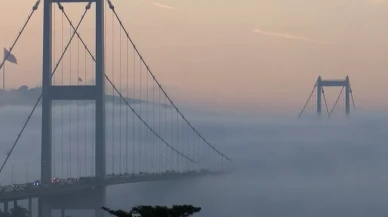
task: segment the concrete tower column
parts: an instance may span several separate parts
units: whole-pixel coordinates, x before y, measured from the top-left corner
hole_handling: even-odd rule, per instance
[[[95,212],[95,217],[104,217],[105,213],[100,207],[105,206],[106,200],[106,188],[103,184],[106,174],[105,151],[105,83],[105,56],[104,35],[105,25],[104,27],[105,0],[95,0],[96,2],[96,60],[96,98],[95,103],[96,109],[95,118],[96,122],[95,135],[96,146],[95,163],[95,175],[101,185],[96,188],[99,192],[99,199],[96,205]]]
[[[32,199],[30,196],[28,199],[28,212],[30,217],[32,217]]]
[[[105,191],[104,180],[106,175],[105,164],[105,76],[104,25],[104,8],[105,0],[44,0],[43,57],[43,69],[42,88],[43,92],[42,105],[42,140],[41,181],[44,183],[50,183],[52,178],[52,143],[52,100],[94,100],[96,109],[95,124],[95,174],[99,183],[97,187],[99,194],[96,206],[96,216],[104,216],[100,207],[105,205]],[[86,4],[90,2],[94,3],[96,10],[95,36],[96,40],[95,49],[96,64],[95,77],[96,85],[77,85],[53,86],[51,81],[52,67],[52,4],[61,3],[81,3]],[[43,198],[39,198],[39,217],[51,217],[51,209],[49,199]],[[73,40],[78,40],[76,36]]]
[[[317,82],[317,114],[320,115],[321,115],[322,107],[321,101],[323,100],[321,100],[322,92],[322,81],[321,76],[319,76]]]
[[[42,89],[43,93],[42,100],[42,116],[41,145],[41,179],[42,183],[50,183],[51,179],[52,164],[51,156],[52,158],[52,143],[51,145],[52,137],[52,106],[50,98],[51,77],[52,69],[52,0],[44,0],[43,9],[43,58]],[[39,198],[39,205],[38,209],[39,217],[51,217],[51,210],[49,206],[49,201],[45,198]]]
[[[8,201],[5,201],[4,204],[4,210],[2,211],[7,212],[9,211],[8,205]]]
[[[346,115],[349,115],[350,113],[350,83],[349,78],[347,75],[345,82],[345,102],[346,108],[345,106],[346,111]]]

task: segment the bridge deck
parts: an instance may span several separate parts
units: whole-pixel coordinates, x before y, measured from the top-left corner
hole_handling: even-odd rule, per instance
[[[70,184],[51,184],[47,186],[35,187],[30,187],[16,190],[8,191],[0,191],[0,202],[12,201],[19,200],[25,200],[23,199],[42,197],[59,195],[64,194],[75,194],[83,192],[93,191],[97,185],[97,181],[89,181],[84,183],[80,182]],[[107,177],[103,184],[105,186],[110,186],[114,185],[134,183],[147,182],[167,180],[173,180],[188,178],[199,177],[212,174],[216,174],[213,172],[204,172],[200,173],[192,173],[170,174],[155,174],[139,176],[126,177],[122,176],[112,177]]]

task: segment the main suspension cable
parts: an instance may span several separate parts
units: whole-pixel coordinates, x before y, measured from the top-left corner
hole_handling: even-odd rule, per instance
[[[188,159],[194,163],[196,162],[178,151],[170,145],[163,139],[162,139],[159,134],[158,136],[155,131],[151,129],[152,132],[164,143],[173,150],[184,157],[184,158]],[[93,60],[95,62],[96,60],[94,56],[91,52],[86,44],[83,40],[78,32],[79,31],[75,31],[75,33],[80,40],[83,45],[90,56]],[[203,140],[214,149],[216,149],[214,147],[209,144],[208,143],[193,127],[184,117],[179,111],[178,111],[188,124],[195,132],[196,134],[200,136],[202,140]],[[76,30],[76,29],[71,22],[66,13],[63,9],[62,11],[69,22],[71,27],[75,30]],[[166,94],[166,93],[162,88],[162,91],[165,95],[167,99],[169,99],[170,103],[177,109],[176,107],[169,98]],[[158,85],[160,88],[161,86],[157,80],[156,82],[155,75],[151,74],[154,80]],[[130,107],[133,112],[135,112],[135,110],[130,106],[128,102],[124,98],[124,102]],[[140,114],[134,113],[134,115],[138,117],[142,121],[140,122],[146,123],[143,119],[142,120],[139,115]],[[223,157],[228,159],[230,162],[231,160],[232,159],[228,158],[217,150],[215,150],[215,151],[220,153]],[[136,49],[133,50],[137,52],[138,56],[140,52]],[[128,32],[124,29],[123,28],[128,38]],[[141,56],[140,57],[140,61],[144,62],[145,63]],[[130,40],[130,41],[134,47],[134,43]],[[121,98],[123,98],[120,92],[119,94]],[[145,126],[150,129],[149,125]],[[149,67],[147,66],[146,66],[148,70],[149,72]],[[113,83],[109,80],[112,85]],[[107,78],[108,78],[106,74],[105,76]],[[140,146],[140,150],[141,152],[141,148]],[[117,89],[116,92],[118,92]]]
[[[166,145],[171,149],[186,159],[194,163],[196,163],[196,162],[179,151],[172,146],[152,129],[147,123],[147,122],[142,119],[141,117],[128,102],[122,95],[121,93],[116,87],[106,74],[104,75],[107,80],[112,86],[114,90],[118,93],[120,97],[124,102],[132,111],[139,120],[156,136]],[[96,60],[93,54],[92,54],[90,50],[83,40],[80,40],[87,52],[95,63],[96,61]],[[78,28],[75,28],[73,24],[71,22],[70,24],[71,26],[75,31],[73,35],[77,35],[77,37],[81,38],[80,34],[77,32]],[[63,13],[65,14],[65,17],[67,17],[66,13],[63,9]]]
[[[342,87],[340,94],[339,94],[335,103],[329,114],[329,118],[330,117],[338,102],[344,89],[344,87]]]
[[[330,116],[330,115],[327,102],[324,90],[322,87],[322,92],[324,100],[325,105],[327,112],[329,118]]]
[[[120,97],[125,103],[135,114],[142,123],[154,134],[164,143],[178,154],[185,158],[186,159],[192,162],[196,162],[190,158],[176,149],[167,142],[150,127],[147,123],[134,109],[122,95],[121,93],[116,87],[106,74],[105,73],[105,77],[107,80],[109,82]]]
[[[354,112],[356,110],[355,101],[354,101],[352,88],[350,86],[350,92],[353,106]]]
[[[313,94],[317,86],[317,82],[316,84],[315,82],[314,87],[309,96],[308,99],[305,104],[298,116],[298,118],[300,118],[307,106],[309,101],[310,101],[311,97]]]
[[[153,79],[158,85],[172,105],[182,118],[199,137],[209,146],[215,151],[219,154],[225,158],[230,161],[232,161],[232,159],[231,159],[218,150],[205,139],[192,125],[185,117],[173,102],[171,98],[169,97],[167,93],[161,85],[156,79],[155,75],[152,72],[150,68],[145,61],[137,48],[129,35],[127,31],[124,27],[122,22],[117,13],[114,6],[111,1],[112,0],[107,0],[110,8],[113,12],[121,27],[124,31],[128,39],[139,56],[141,61],[142,61],[145,66],[147,70],[151,75]]]
[[[31,12],[28,17],[26,22],[24,24],[21,30],[18,34],[15,40],[9,50],[7,54],[5,55],[3,60],[0,66],[0,70],[3,67],[5,62],[8,58],[17,43],[19,39],[23,33],[30,20],[35,12],[37,10],[40,3],[40,0],[38,0],[34,5]],[[1,169],[0,171],[1,173]]]
[[[84,46],[86,46],[85,42],[83,40],[80,36],[77,30],[78,30],[78,27],[74,27],[73,23],[72,22],[69,17],[65,11],[63,5],[58,2],[57,4],[62,13],[68,22],[70,26],[73,30],[74,31],[72,37],[73,38],[75,34]],[[85,101],[85,116],[84,114],[85,127],[84,132],[85,130],[84,147],[85,152],[84,155],[84,166],[85,164],[84,176],[86,176],[87,172],[87,144],[87,101]],[[84,83],[86,86],[86,76],[87,66],[86,61],[87,53],[85,50],[84,56],[85,60],[84,69]],[[85,9],[88,10],[90,9],[91,5],[89,2]]]
[[[38,98],[36,102],[33,107],[33,108],[28,116],[28,117],[21,130],[12,146],[10,151],[7,154],[7,156],[2,165],[0,169],[0,175],[3,170],[4,167],[12,153],[26,127],[30,120],[32,115],[36,109],[39,103],[42,98],[43,94],[43,91]],[[57,63],[52,73],[51,72],[50,81],[58,68],[71,42],[74,37],[74,36],[82,22],[87,12],[90,8],[91,7],[91,3],[90,1],[86,7],[85,6],[85,11],[82,16],[76,28],[65,49]]]

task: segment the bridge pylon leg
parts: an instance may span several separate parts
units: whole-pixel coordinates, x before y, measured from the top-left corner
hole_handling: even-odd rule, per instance
[[[106,187],[104,186],[100,186],[98,190],[99,191],[99,195],[96,202],[95,207],[95,217],[105,217],[105,212],[106,211],[102,210],[103,205],[104,207],[106,203]]]
[[[30,196],[28,199],[28,208],[29,216],[32,217],[32,199]]]
[[[7,212],[9,211],[8,208],[8,201],[7,201],[5,202],[4,203],[4,210],[2,211]]]
[[[105,147],[105,69],[104,31],[105,29],[104,22],[104,8],[105,0],[43,0],[44,4],[43,39],[43,69],[42,88],[43,92],[42,101],[42,130],[41,135],[42,139],[41,152],[42,150],[41,163],[41,181],[45,184],[50,184],[52,178],[52,100],[93,100],[95,104],[95,175],[99,183],[101,183],[101,197],[97,198],[96,207],[96,216],[103,216],[103,210],[100,208],[105,205],[105,189],[104,182],[106,174]],[[61,3],[87,3],[92,2],[95,6],[96,10],[95,17],[95,38],[95,57],[96,61],[95,70],[95,85],[53,85],[52,80],[52,30],[53,19],[52,4]],[[51,217],[52,211],[56,204],[49,199],[45,198],[39,198],[39,217]],[[91,87],[93,91],[81,97],[74,95],[66,96],[65,91],[72,92],[78,91],[81,89],[90,89]],[[94,205],[88,208],[93,209]]]
[[[322,81],[321,76],[319,76],[317,82],[317,114],[320,115],[321,115],[322,109]]]
[[[38,217],[51,217],[52,211],[52,210],[49,203],[49,199],[45,198],[39,198],[38,201]]]
[[[346,82],[345,91],[345,110],[347,117],[350,113],[350,85],[349,78],[347,75],[345,82],[346,80],[345,84]]]

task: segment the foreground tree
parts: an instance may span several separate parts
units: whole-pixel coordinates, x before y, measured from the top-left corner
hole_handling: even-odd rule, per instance
[[[112,210],[108,208],[104,207],[102,207],[102,209],[117,217],[131,217],[140,215],[142,217],[187,217],[199,212],[200,212],[201,208],[199,207],[195,207],[191,205],[175,205],[171,208],[169,208],[165,206],[139,206],[133,207],[131,211],[127,212],[122,210]]]

